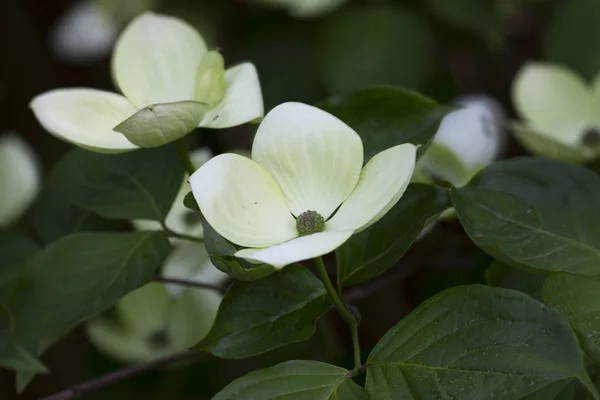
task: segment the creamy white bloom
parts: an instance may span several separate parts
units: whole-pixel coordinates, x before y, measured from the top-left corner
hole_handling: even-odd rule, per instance
[[[514,79],[512,89],[513,105],[524,122],[513,124],[512,130],[518,140],[529,150],[535,154],[566,161],[584,162],[597,157],[600,140],[600,74],[590,85],[574,72],[560,65],[537,62],[530,62],[523,66]]]
[[[41,181],[39,165],[39,162],[35,154],[30,147],[22,138],[15,134],[11,133],[5,133],[0,135],[0,229],[5,228],[14,223],[29,207],[38,193]]]
[[[327,13],[338,7],[348,0],[253,0],[256,2],[277,6],[286,9],[292,17],[301,18],[306,18],[317,17]]]
[[[110,357],[126,363],[132,363],[145,361],[187,349],[201,340],[208,332],[215,318],[218,307],[222,298],[222,294],[213,290],[193,288],[157,283],[150,283],[126,295],[115,306],[115,318],[102,316],[90,321],[87,326],[88,337],[100,350]],[[211,264],[204,245],[200,244],[192,244],[176,247],[165,263],[162,274],[167,277],[178,278],[212,284],[221,284],[227,279],[227,275],[219,271]]]
[[[210,160],[191,176],[190,183],[195,198],[205,218],[219,234],[234,243],[247,248],[237,252],[236,256],[255,262],[267,263],[277,267],[326,254],[338,247],[354,234],[366,228],[377,221],[398,202],[409,182],[415,166],[416,148],[412,143],[395,146],[376,155],[363,167],[363,146],[359,135],[341,120],[317,108],[299,103],[285,103],[274,108],[265,118],[259,127],[254,140],[251,159],[234,154],[222,154]],[[306,218],[308,210],[318,214],[325,223],[309,233],[299,231],[301,223],[313,224],[316,218]]]
[[[204,102],[208,91],[212,90],[210,77],[222,77],[201,63],[209,53],[203,38],[193,27],[178,19],[148,12],[136,17],[126,28],[119,38],[115,46],[112,59],[112,71],[115,82],[123,95],[99,90],[84,88],[71,88],[51,90],[34,98],[30,105],[36,117],[46,130],[58,137],[81,147],[98,152],[115,153],[134,150],[139,146],[131,142],[133,135],[126,136],[113,129],[133,117],[139,117],[138,121],[146,123],[136,134],[138,145],[145,141],[143,136],[161,138],[166,142],[173,140],[172,135],[164,135],[163,129],[177,129],[181,124],[180,136],[189,132],[190,125],[211,128],[227,128],[259,119],[264,115],[262,96],[256,68],[250,63],[241,63],[224,71],[222,98],[205,113],[201,111],[191,112]],[[146,133],[151,126],[155,131]]]
[[[483,95],[472,95],[460,98],[455,103],[462,108],[447,115],[442,121],[432,143],[417,165],[417,169],[425,174],[426,180],[429,175],[445,180],[456,186],[461,186],[465,184],[482,168],[490,164],[499,157],[506,141],[505,122],[505,114],[500,104],[493,98]]]

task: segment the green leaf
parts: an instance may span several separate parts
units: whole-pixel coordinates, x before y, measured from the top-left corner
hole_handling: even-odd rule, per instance
[[[126,294],[151,280],[153,276],[170,252],[169,238],[162,232],[134,232],[132,233],[84,233],[68,236],[47,247],[28,262],[27,267],[17,279],[16,288],[8,299],[1,306],[9,313],[14,324],[12,329],[0,330],[0,343],[5,343],[14,339],[19,346],[33,354],[49,346],[50,339],[57,339],[74,326],[105,310]]]
[[[544,287],[542,296],[545,303],[561,312],[567,318],[578,335],[581,345],[591,359],[600,365],[600,280],[563,273],[555,273],[548,278]]]
[[[293,264],[263,279],[251,282],[237,281],[227,291],[221,303],[214,323],[209,333],[197,347],[211,352],[215,356],[223,358],[240,358],[260,354],[283,345],[308,339],[314,334],[316,320],[325,313],[330,305],[327,293],[321,281],[303,266]]]
[[[578,379],[600,399],[585,370],[582,355],[576,338],[566,320],[556,311],[517,291],[474,285],[449,289],[426,301],[389,331],[376,346],[368,358],[366,389],[378,399],[472,399],[507,400],[520,399],[558,381]]]
[[[158,149],[139,150],[131,153],[112,155],[99,154],[77,149],[68,154],[64,162],[72,169],[69,199],[78,206],[96,213],[106,218],[125,219],[147,219],[159,221],[164,220],[183,182],[184,169],[173,147],[166,146]]]
[[[339,276],[338,281],[345,285],[355,285],[375,277],[379,275],[394,265],[417,238],[427,224],[433,220],[446,209],[451,206],[448,191],[438,187],[418,183],[410,185],[398,203],[377,223],[365,230],[353,236],[336,250],[337,268]]]
[[[8,232],[0,235],[0,255],[1,259],[0,266],[0,303],[8,296],[16,278],[21,272],[23,266],[28,259],[36,254],[39,250],[39,246],[30,238],[22,234]]]
[[[141,147],[159,147],[179,139],[183,137],[198,127],[208,109],[207,104],[194,101],[183,101],[179,102],[166,103],[151,105],[146,107],[113,128],[114,131],[119,132],[126,136],[129,141],[134,144]]]
[[[596,0],[570,0],[557,5],[553,11],[553,17],[548,25],[543,37],[542,46],[542,59],[568,66],[574,69],[590,81],[600,69],[600,54],[597,50],[597,44],[600,39],[600,33],[596,27],[600,24],[600,3]]]
[[[530,269],[528,270],[511,266],[496,260],[485,270],[485,277],[487,284],[491,286],[517,290],[527,294],[536,299],[541,299],[542,289],[548,275],[542,271]]]
[[[318,106],[341,119],[355,130],[360,135],[363,142],[366,162],[374,155],[393,146],[405,143],[410,143],[424,146],[420,149],[419,154],[427,147],[437,131],[441,121],[446,114],[452,110],[448,107],[441,106],[429,99],[414,92],[398,88],[383,87],[362,90],[349,95],[334,96]]]
[[[429,77],[433,69],[433,36],[428,23],[418,15],[403,7],[392,5],[380,5],[376,7],[368,6],[347,7],[323,20],[318,38],[319,52],[322,63],[321,71],[325,85],[330,93],[345,94],[374,85],[397,85],[409,88],[417,88]]]
[[[252,264],[244,260],[233,257],[238,248],[229,242],[214,230],[204,217],[200,214],[202,221],[204,236],[204,243],[213,265],[220,270],[226,273],[235,279],[243,281],[250,281],[264,278],[277,270],[269,264]],[[198,204],[194,207],[195,201],[189,193],[183,201],[187,208],[196,209]],[[190,203],[193,199],[194,203]]]
[[[282,363],[269,368],[253,372],[235,380],[215,396],[211,400],[247,400],[270,399],[305,400],[370,400],[369,396],[366,391],[351,380],[352,372],[339,367],[316,361],[298,361],[294,360]]]
[[[32,221],[34,229],[43,242],[48,244],[73,233],[102,230],[111,230],[116,228],[116,224],[101,217],[93,212],[77,206],[70,201],[68,193],[78,190],[74,186],[73,176],[79,173],[78,166],[73,165],[73,156],[67,155],[60,160],[52,169],[32,210]],[[72,152],[80,152],[83,150],[72,150]]]
[[[520,158],[495,163],[482,171],[466,186],[452,189],[451,197],[459,219],[472,240],[481,248],[496,258],[514,266],[524,265],[537,269],[549,271],[561,271],[584,275],[600,275],[600,215],[597,211],[600,203],[600,178],[594,173],[581,167],[563,162],[531,158]]]

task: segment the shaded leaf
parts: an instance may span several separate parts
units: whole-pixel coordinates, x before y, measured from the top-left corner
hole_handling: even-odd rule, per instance
[[[162,232],[136,232],[132,233],[84,233],[68,236],[47,247],[28,262],[26,267],[16,280],[15,289],[1,306],[9,313],[13,325],[11,329],[0,329],[0,343],[7,343],[11,341],[32,354],[36,355],[76,325],[108,308],[126,294],[149,281],[169,254],[170,246],[166,235]]]
[[[542,289],[548,275],[542,271],[530,269],[526,270],[522,268],[513,267],[496,260],[485,270],[485,278],[488,285],[508,289],[513,289],[527,294],[537,299],[541,299]]]
[[[171,146],[165,146],[161,148],[141,150],[130,153],[111,155],[99,154],[77,149],[68,154],[64,162],[72,169],[72,182],[69,197],[71,201],[80,207],[97,213],[106,218],[164,220],[180,188],[184,173],[184,169],[177,157],[175,149]]]
[[[459,219],[472,240],[482,249],[498,259],[514,266],[523,265],[547,271],[561,271],[584,275],[600,275],[600,214],[597,210],[600,199],[600,178],[594,173],[581,167],[563,162],[532,158],[520,158],[498,162],[484,169],[464,187],[451,189],[451,197]]]
[[[354,285],[375,277],[393,266],[418,237],[424,227],[450,206],[448,191],[438,187],[418,183],[410,185],[398,203],[377,223],[365,230],[353,236],[336,250],[337,267],[339,276],[338,281],[346,285]]]
[[[556,273],[549,277],[543,289],[543,299],[545,303],[561,312],[567,318],[578,335],[581,345],[591,359],[600,364],[600,280],[563,273]]]
[[[478,285],[451,288],[426,301],[389,331],[374,348],[368,359],[366,390],[379,399],[421,399],[444,398],[511,400],[524,397],[555,382],[573,379],[578,379],[600,399],[587,374],[577,340],[565,319],[557,312],[520,292]]]
[[[363,142],[365,157],[365,163],[374,155],[393,146],[405,143],[425,146],[419,150],[419,155],[423,153],[424,149],[434,137],[441,121],[446,114],[452,110],[448,107],[441,106],[429,99],[415,92],[398,88],[386,87],[361,90],[352,94],[331,97],[318,106],[339,118],[355,130],[360,135]]]
[[[262,353],[283,345],[308,339],[315,333],[315,321],[327,311],[330,304],[323,284],[310,271],[299,265],[293,264],[263,279],[250,282],[236,281],[227,291],[220,305],[215,322],[209,333],[197,347],[210,351],[213,355],[224,358],[242,358]]]
[[[294,360],[279,364],[273,367],[253,372],[235,380],[215,396],[211,400],[244,400],[267,399],[306,400],[369,400],[370,398],[366,391],[351,380],[351,372],[339,367],[315,361],[298,361]]]

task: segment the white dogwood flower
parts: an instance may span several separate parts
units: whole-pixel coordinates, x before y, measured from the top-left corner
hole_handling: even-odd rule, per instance
[[[585,162],[597,157],[600,143],[600,74],[592,84],[588,84],[574,72],[563,66],[548,63],[532,62],[522,67],[514,79],[512,90],[513,104],[524,122],[512,124],[512,131],[521,144],[534,154],[572,162]]]
[[[30,147],[22,138],[15,134],[11,133],[5,133],[0,136],[0,229],[6,228],[22,216],[31,204],[37,195],[40,187],[41,181],[40,171],[37,157]]]
[[[185,350],[197,343],[207,334],[215,318],[218,307],[222,299],[222,294],[213,290],[154,283],[150,283],[127,295],[116,304],[114,316],[101,316],[90,321],[87,326],[88,338],[106,355],[117,360],[128,363],[141,362]],[[229,277],[215,268],[210,262],[209,256],[203,244],[192,244],[176,247],[163,266],[162,276],[213,284],[221,284]]]
[[[495,161],[500,155],[506,141],[505,122],[505,114],[500,104],[493,98],[483,95],[472,95],[457,99],[456,104],[461,108],[448,114],[442,121],[438,130],[431,144],[419,161],[416,168],[420,172],[421,180],[427,181],[431,177],[445,180],[456,186],[461,186],[467,183],[479,170]]]
[[[255,262],[262,262],[278,267],[329,253],[358,232],[373,224],[398,202],[408,185],[415,166],[416,146],[407,143],[390,148],[376,155],[363,167],[363,146],[359,135],[341,120],[317,108],[299,103],[285,103],[274,108],[265,118],[257,130],[252,149],[252,159],[234,154],[222,154],[210,160],[191,176],[190,183],[195,198],[205,218],[216,231],[231,242],[247,248],[237,251],[236,256]]]
[[[227,128],[262,118],[264,112],[261,90],[256,70],[252,63],[242,63],[225,70],[222,56],[217,51],[208,51],[202,36],[192,27],[179,19],[148,12],[136,17],[126,28],[117,41],[112,56],[112,71],[116,85],[124,95],[87,88],[71,88],[51,90],[34,98],[30,105],[40,123],[51,133],[78,146],[98,152],[115,153],[134,150],[139,147],[155,147],[179,139],[198,126],[210,128]]]

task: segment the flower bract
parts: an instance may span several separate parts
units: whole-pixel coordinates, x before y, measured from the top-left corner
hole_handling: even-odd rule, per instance
[[[376,155],[363,167],[363,146],[359,135],[341,120],[315,107],[299,103],[284,103],[274,108],[265,118],[257,130],[252,149],[252,159],[233,154],[222,154],[210,160],[189,178],[192,191],[204,217],[218,233],[235,244],[247,248],[237,251],[236,256],[255,262],[266,263],[277,267],[329,253],[343,243],[355,233],[365,229],[377,221],[398,202],[408,185],[415,166],[416,146],[407,143],[390,148]],[[296,219],[309,210],[324,218],[324,227],[313,233],[302,235],[298,232]]]
[[[179,19],[147,12],[132,20],[116,42],[112,59],[112,71],[115,83],[123,95],[94,89],[82,88],[55,89],[35,97],[30,104],[36,117],[46,130],[58,137],[90,150],[108,153],[130,151],[140,147],[156,147],[181,138],[196,127],[227,128],[262,118],[264,111],[261,91],[256,68],[250,63],[242,63],[225,70],[219,59],[220,54],[208,50],[203,38],[194,28]],[[211,62],[204,62],[206,57],[211,58]]]

